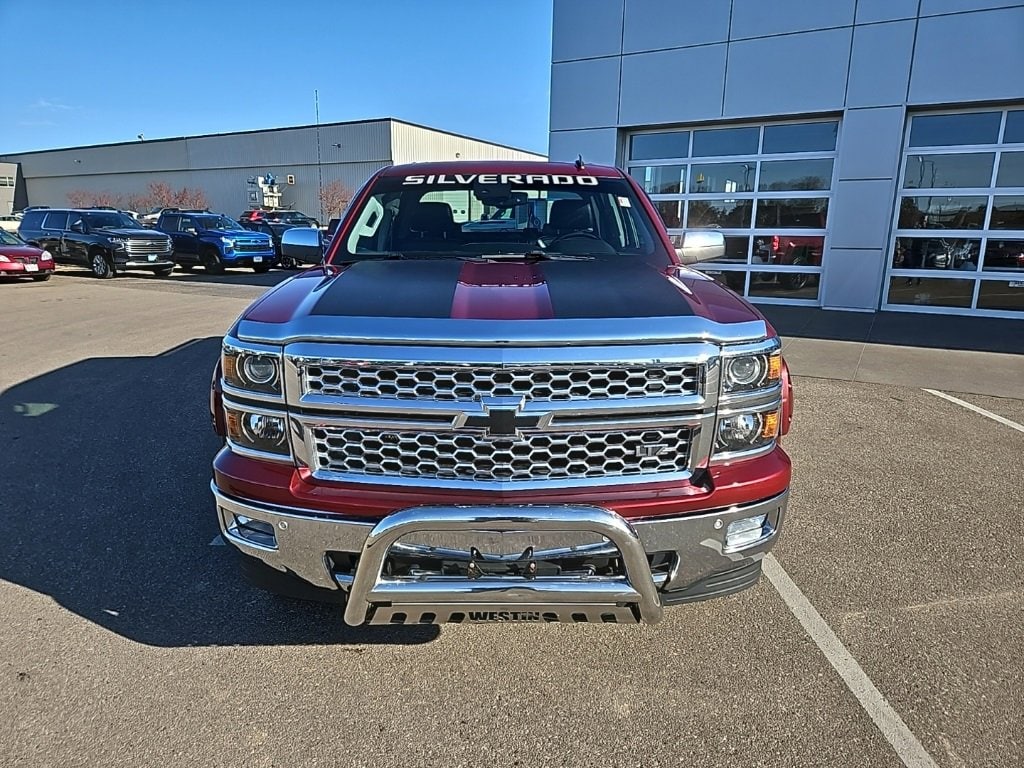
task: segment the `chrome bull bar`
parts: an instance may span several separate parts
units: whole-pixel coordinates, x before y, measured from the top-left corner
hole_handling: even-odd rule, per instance
[[[452,622],[490,622],[494,621],[656,623],[662,618],[662,608],[643,544],[633,527],[620,516],[608,510],[592,506],[561,505],[512,507],[415,507],[393,513],[374,526],[366,538],[349,591],[344,621],[349,624],[432,624]],[[586,532],[606,537],[621,557],[623,574],[616,576],[580,576],[568,577],[482,576],[478,578],[439,576],[387,578],[383,572],[388,555],[403,536],[425,533],[459,533],[472,532]]]

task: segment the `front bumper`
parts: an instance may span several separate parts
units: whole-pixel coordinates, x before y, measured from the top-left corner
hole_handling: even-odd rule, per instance
[[[222,259],[225,265],[231,267],[251,267],[257,264],[273,265],[279,260],[274,250],[269,250],[265,252],[247,252],[241,253],[233,252],[222,254]]]
[[[212,485],[223,537],[245,554],[321,588],[348,592],[345,620],[350,624],[439,623],[467,621],[580,621],[657,623],[665,605],[730,594],[755,584],[760,574],[760,561],[777,540],[785,514],[789,491],[761,501],[677,516],[630,521],[607,509],[585,504],[418,506],[397,511],[375,523],[320,514],[313,510],[265,504],[231,497]],[[573,553],[615,554],[620,567],[618,574],[532,577],[479,574],[476,578],[435,575],[391,577],[388,573],[389,555],[409,546],[399,540],[410,536],[455,535],[464,537],[504,535],[535,536],[540,541],[553,532],[597,537],[601,542],[580,545]],[[761,536],[740,546],[730,546],[727,536],[732,522],[765,515]],[[419,548],[414,550],[425,555],[440,552],[492,563],[504,558],[470,549]],[[333,568],[332,553],[350,553],[357,567],[346,573]],[[652,574],[651,557],[671,554],[669,571]],[[528,560],[542,560],[554,551],[539,548],[530,547]]]
[[[115,256],[115,266],[119,269],[158,269],[162,268],[173,267],[175,263],[169,254],[165,255],[158,255],[155,260],[151,260],[134,256],[128,257],[123,261],[119,261],[117,256]]]
[[[55,273],[55,264],[51,261],[46,263],[41,262],[34,265],[29,265],[19,262],[0,262],[0,276],[13,277],[24,277]],[[37,266],[35,270],[29,268],[33,266]]]

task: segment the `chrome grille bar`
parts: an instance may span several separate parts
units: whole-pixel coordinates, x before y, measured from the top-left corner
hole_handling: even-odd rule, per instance
[[[170,239],[132,238],[125,241],[125,249],[128,254],[133,255],[161,254],[170,252],[172,248]]]
[[[701,371],[700,365],[624,365],[618,366],[560,365],[499,367],[495,366],[410,365],[402,366],[348,364],[325,362],[306,366],[303,371],[303,394],[352,397],[461,402],[473,402],[482,397],[524,397],[530,401],[585,401],[698,394]]]
[[[631,477],[685,472],[689,468],[690,428],[574,432],[562,433],[535,431],[507,437],[466,430],[446,432],[408,431],[334,427],[316,427],[310,430],[316,472],[344,476],[399,477],[470,482],[530,482],[554,480],[581,480],[606,477]]]

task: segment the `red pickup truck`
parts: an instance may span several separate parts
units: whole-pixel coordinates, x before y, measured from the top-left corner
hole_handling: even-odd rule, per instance
[[[685,264],[722,255],[725,242],[717,232],[690,232],[676,250],[642,189],[619,169],[575,164],[508,162],[421,164],[383,168],[359,190],[319,266],[286,280],[250,306],[226,335],[210,389],[212,419],[225,444],[214,460],[212,488],[222,535],[242,553],[243,570],[253,582],[286,594],[337,601],[350,625],[482,622],[658,622],[665,606],[729,594],[757,583],[763,557],[780,536],[792,467],[779,442],[791,423],[792,392],[777,333],[752,305]],[[281,249],[297,258],[322,260],[318,230],[298,228],[284,232]]]

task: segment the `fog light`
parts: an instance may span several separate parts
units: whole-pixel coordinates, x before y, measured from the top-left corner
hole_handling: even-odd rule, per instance
[[[719,441],[726,450],[742,450],[750,447],[761,433],[762,427],[761,415],[757,413],[745,413],[723,418],[719,421]]]
[[[244,415],[242,424],[245,434],[253,443],[266,442],[276,446],[283,443],[285,435],[284,420],[277,416],[251,413]]]
[[[751,544],[771,534],[773,530],[767,519],[767,514],[736,520],[730,523],[726,530],[725,548],[731,550],[738,549]]]
[[[248,542],[260,547],[277,549],[276,535],[273,526],[266,522],[235,514],[234,519],[234,526],[230,529],[232,533]]]

